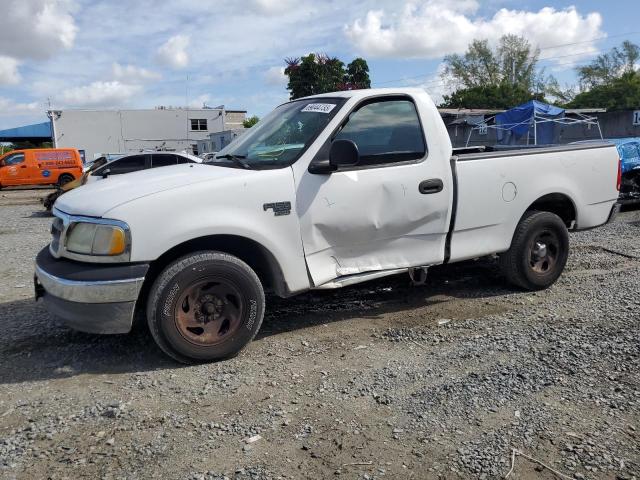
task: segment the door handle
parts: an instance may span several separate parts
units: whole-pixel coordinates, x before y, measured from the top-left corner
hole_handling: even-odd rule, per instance
[[[432,194],[437,193],[442,191],[444,187],[443,181],[440,179],[431,179],[420,182],[419,187],[419,192],[422,194]]]
[[[20,168],[24,168],[23,169],[28,167],[24,166],[26,165],[21,165]]]

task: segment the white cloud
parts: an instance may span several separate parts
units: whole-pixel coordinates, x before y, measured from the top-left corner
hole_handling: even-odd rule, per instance
[[[389,14],[383,10],[371,10],[362,18],[345,27],[345,33],[357,49],[364,54],[375,57],[438,58],[447,54],[464,52],[472,39],[487,39],[494,44],[503,34],[511,33],[524,36],[535,46],[541,47],[572,43],[602,37],[602,16],[598,13],[580,14],[574,6],[560,11],[548,6],[536,12],[501,9],[488,19],[476,16],[480,4],[474,0],[466,0],[459,2],[446,2],[442,0],[424,0],[420,1],[408,1],[398,14]],[[550,50],[546,57],[580,53],[585,57],[597,51],[593,42]]]
[[[122,65],[116,62],[112,66],[112,72],[115,79],[122,81],[125,83],[135,83],[158,80],[162,77],[159,73],[140,67],[130,64],[126,65]]]
[[[179,34],[169,38],[157,51],[157,59],[163,64],[175,69],[185,68],[189,62],[189,56],[186,50],[188,48],[190,41],[190,36]]]
[[[106,82],[100,81],[96,81],[88,85],[70,88],[63,91],[60,100],[66,105],[78,107],[103,107],[120,106],[142,91],[142,86],[122,83],[119,81],[112,81]]]
[[[249,0],[249,7],[261,13],[270,15],[275,14],[282,13],[290,9],[295,5],[299,6],[304,1],[298,0]]]
[[[6,56],[0,55],[0,85],[11,85],[19,83],[21,77],[18,71],[18,67],[19,63],[16,59]]]
[[[2,25],[0,29],[0,85],[9,85],[19,83],[21,78],[18,69],[23,60],[30,59],[41,60],[49,58],[60,50],[69,49],[73,46],[77,29],[71,11],[71,5],[69,0],[2,0]]]
[[[277,86],[286,86],[288,79],[284,72],[286,67],[276,66],[271,66],[264,74],[265,80],[267,84]]]
[[[191,108],[203,108],[203,107],[206,103],[210,101],[211,97],[207,94],[203,94],[190,101],[189,100],[188,107]]]
[[[44,115],[44,106],[37,102],[25,103],[20,103],[4,97],[0,97],[0,116],[8,116],[13,117],[28,114],[33,114],[41,111]]]
[[[450,94],[453,90],[452,86],[442,80],[442,76],[445,70],[445,63],[439,63],[436,73],[428,77],[424,81],[418,82],[418,86],[424,88],[429,94],[436,105],[442,103],[444,95]]]
[[[46,59],[61,50],[68,49],[73,46],[77,30],[71,11],[72,4],[67,0],[2,0],[2,7],[3,21],[0,30],[0,54],[5,54],[18,59],[30,58],[37,59]]]

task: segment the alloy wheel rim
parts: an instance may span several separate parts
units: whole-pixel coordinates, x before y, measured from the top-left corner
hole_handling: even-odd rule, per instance
[[[178,330],[184,339],[197,346],[214,346],[233,336],[240,326],[243,314],[243,297],[238,288],[227,280],[207,278],[194,282],[184,289],[175,305],[175,322]]]
[[[529,263],[530,267],[536,274],[545,275],[553,271],[558,261],[560,249],[560,242],[558,237],[553,231],[545,230],[535,236],[530,245]]]

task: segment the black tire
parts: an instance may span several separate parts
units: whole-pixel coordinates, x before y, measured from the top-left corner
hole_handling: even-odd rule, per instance
[[[59,176],[56,186],[61,187],[67,183],[68,183],[74,180],[74,179],[73,175],[66,173],[63,174]]]
[[[569,250],[569,238],[567,228],[561,218],[551,212],[530,211],[525,214],[519,223],[513,237],[510,249],[499,257],[500,266],[508,281],[512,284],[527,290],[539,290],[547,288],[556,282],[564,269],[567,261]]]
[[[147,304],[147,320],[150,331],[158,346],[173,359],[186,364],[220,360],[234,357],[253,339],[259,330],[264,316],[265,301],[263,287],[255,272],[243,261],[229,254],[213,251],[201,251],[183,257],[168,265],[157,277],[150,291]]]

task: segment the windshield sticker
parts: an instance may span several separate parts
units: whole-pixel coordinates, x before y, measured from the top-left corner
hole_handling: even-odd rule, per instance
[[[335,108],[336,104],[317,103],[309,104],[302,109],[301,112],[308,112],[325,113],[329,113]]]

